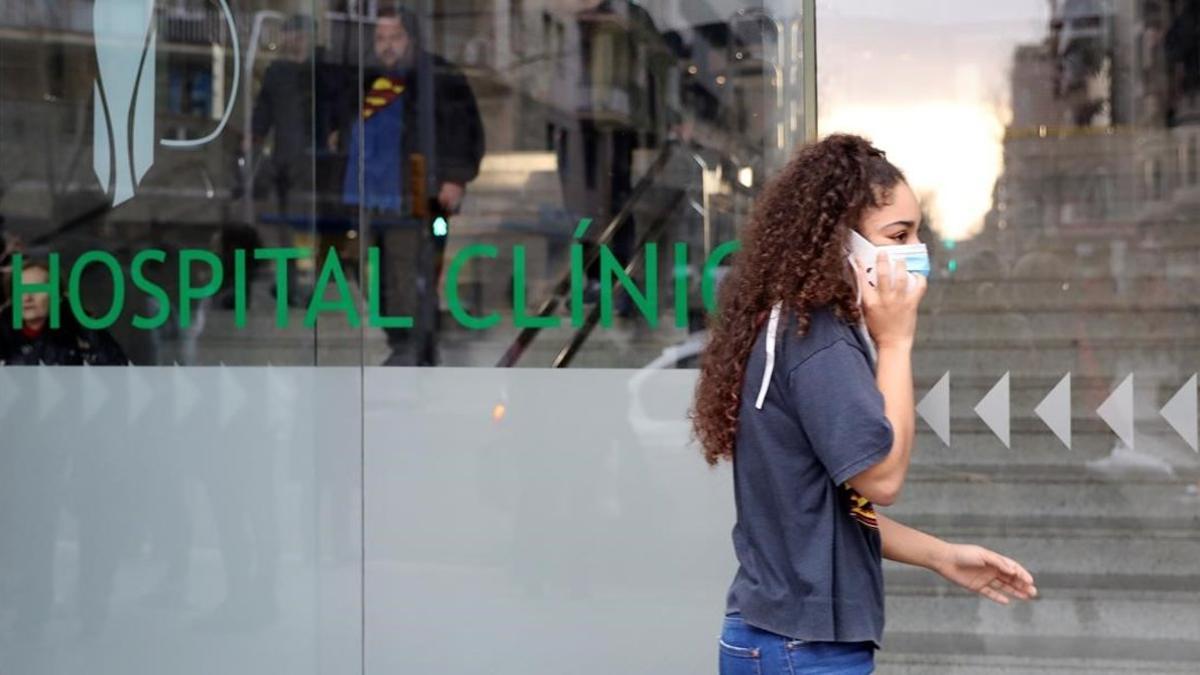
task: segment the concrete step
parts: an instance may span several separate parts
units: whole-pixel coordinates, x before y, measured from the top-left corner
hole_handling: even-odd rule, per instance
[[[1067,488],[1082,482],[1108,482],[1158,484],[1171,491],[1182,484],[1186,492],[1189,485],[1200,484],[1200,462],[1193,458],[1170,462],[1173,457],[1142,452],[1142,459],[1156,458],[1162,466],[1148,467],[1126,467],[1124,472],[1106,467],[1108,455],[1097,457],[1079,456],[1073,452],[1059,454],[1064,456],[1031,456],[1027,453],[1009,451],[1006,457],[983,456],[977,457],[964,453],[953,455],[937,455],[922,447],[918,447],[908,474],[910,482],[918,481],[931,482],[960,481],[966,483],[1011,482],[1050,484]]]
[[[1067,673],[1093,675],[1121,675],[1129,673],[1153,673],[1157,675],[1195,672],[1196,645],[1188,641],[1157,640],[1044,637],[1033,635],[1014,637],[981,636],[964,633],[932,636],[916,631],[888,632],[886,647],[876,655],[877,671],[882,675],[1032,675]]]
[[[1091,369],[1099,368],[1124,374],[1134,370],[1146,374],[1172,378],[1184,373],[1193,373],[1200,365],[1200,341],[1189,341],[1129,339],[1089,340],[1082,349],[1079,343],[1069,340],[1040,340],[1023,344],[1012,340],[990,339],[972,340],[919,340],[913,358],[915,371],[932,373],[949,371],[965,374],[975,374],[1011,371],[1013,378],[1051,373],[1062,375],[1069,371],[1094,374]]]
[[[1136,312],[1145,309],[1180,308],[1196,307],[1200,282],[1195,277],[1175,278],[1162,276],[1134,278],[1045,281],[1041,280],[985,279],[934,279],[921,306],[927,311],[967,310],[972,311],[1006,309],[1013,311],[1096,309]]]
[[[891,626],[919,633],[922,639],[930,640],[939,635],[974,635],[983,642],[996,638],[1007,638],[1014,642],[1029,637],[1100,640],[1171,640],[1177,649],[1200,655],[1200,594],[1175,591],[1165,592],[1098,592],[1085,597],[1061,597],[1045,593],[1035,601],[1003,606],[964,591],[954,590],[947,586],[945,595],[908,594],[901,588],[889,588],[886,609],[887,622]],[[885,634],[885,650],[889,642]]]
[[[1059,472],[1044,477],[1002,475],[969,482],[951,474],[942,476],[918,475],[909,479],[899,500],[889,511],[899,517],[912,516],[952,523],[981,513],[993,518],[1090,519],[1098,523],[1126,524],[1154,520],[1195,533],[1200,532],[1200,495],[1195,494],[1195,482],[1179,477],[1166,477],[1135,480],[1124,478],[1119,481],[1104,480],[1094,475]]]

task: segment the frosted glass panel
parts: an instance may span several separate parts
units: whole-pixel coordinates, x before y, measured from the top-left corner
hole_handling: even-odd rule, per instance
[[[366,369],[365,509],[366,672],[438,672],[487,675],[564,672],[587,674],[713,673],[725,592],[734,565],[729,536],[733,515],[728,469],[710,470],[689,440],[685,414],[696,374],[683,370],[452,370]]]
[[[0,672],[36,675],[46,673],[344,673],[360,673],[360,369],[138,367],[0,368],[0,582]]]

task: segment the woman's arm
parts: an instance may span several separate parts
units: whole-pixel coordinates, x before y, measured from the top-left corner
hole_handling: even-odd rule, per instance
[[[1010,596],[1026,600],[1038,596],[1031,573],[1015,561],[980,546],[949,543],[925,533],[897,522],[882,514],[876,513],[882,540],[883,557],[897,562],[926,568],[963,587],[1001,604],[1008,604]]]
[[[903,261],[899,262],[894,278],[890,260],[881,252],[877,260],[878,286],[869,286],[865,272],[856,266],[859,287],[863,289],[863,305],[866,322],[877,348],[876,383],[884,399],[885,415],[893,429],[893,444],[886,458],[849,480],[852,487],[866,498],[879,505],[890,505],[896,500],[905,480],[910,460],[915,430],[915,417],[911,357],[915,334],[918,305],[926,289],[925,277],[907,275]]]

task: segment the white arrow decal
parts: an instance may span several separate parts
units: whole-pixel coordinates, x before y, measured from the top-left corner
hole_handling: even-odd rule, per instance
[[[917,405],[917,412],[920,416],[932,429],[941,441],[946,445],[950,445],[949,372],[946,372],[942,377]]]
[[[1070,450],[1072,445],[1071,388],[1071,374],[1068,372],[1043,399],[1035,409],[1035,413],[1050,429],[1055,435]]]
[[[1180,434],[1192,449],[1199,452],[1198,443],[1197,396],[1197,375],[1193,374],[1189,380],[1179,389],[1161,410],[1160,413],[1176,432]]]
[[[978,404],[974,408],[975,412],[1004,444],[1006,448],[1010,448],[1010,375],[1007,371]]]
[[[1100,406],[1096,412],[1130,450],[1134,449],[1133,386],[1133,376],[1131,372]]]

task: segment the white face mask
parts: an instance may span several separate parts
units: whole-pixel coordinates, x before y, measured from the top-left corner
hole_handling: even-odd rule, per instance
[[[886,253],[893,264],[901,259],[905,262],[908,272],[928,277],[930,273],[930,263],[926,244],[892,245],[878,247],[856,232],[852,230],[850,234],[850,258],[862,269],[867,270],[867,279],[871,282],[876,282],[876,266],[878,254],[881,250]]]

